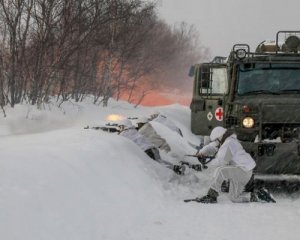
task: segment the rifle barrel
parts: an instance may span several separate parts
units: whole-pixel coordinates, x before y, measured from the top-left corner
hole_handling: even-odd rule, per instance
[[[197,155],[187,154],[183,156],[197,157]]]

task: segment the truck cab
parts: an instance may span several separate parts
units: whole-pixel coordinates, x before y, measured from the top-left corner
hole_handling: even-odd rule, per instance
[[[234,129],[245,150],[251,154],[257,163],[256,172],[263,174],[272,174],[279,175],[283,174],[294,175],[300,175],[300,44],[299,31],[281,31],[277,33],[275,42],[262,42],[252,53],[248,44],[235,44],[228,58],[222,62],[214,62],[195,65],[194,74],[194,89],[191,107],[191,120],[192,132],[201,135],[208,135],[214,126],[223,126],[227,128]]]

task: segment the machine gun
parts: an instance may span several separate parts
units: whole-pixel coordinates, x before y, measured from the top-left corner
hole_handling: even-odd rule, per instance
[[[113,133],[117,132],[118,133],[120,132],[119,125],[116,123],[106,123],[105,126],[101,126],[91,127],[87,126],[83,128],[85,129],[88,129],[101,130],[106,132]]]

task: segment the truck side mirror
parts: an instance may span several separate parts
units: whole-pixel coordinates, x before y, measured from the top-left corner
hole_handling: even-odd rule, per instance
[[[188,75],[189,77],[193,77],[195,74],[195,66],[194,65],[190,67]]]

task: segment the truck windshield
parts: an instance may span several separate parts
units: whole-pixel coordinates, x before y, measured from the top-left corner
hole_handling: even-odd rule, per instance
[[[264,64],[258,63],[254,63],[250,64],[246,63],[247,64],[240,65],[238,75],[238,95],[255,94],[271,94],[290,93],[294,92],[296,93],[300,93],[300,64],[265,63]]]

